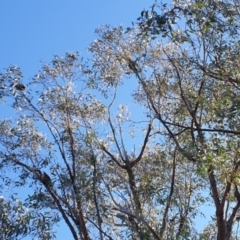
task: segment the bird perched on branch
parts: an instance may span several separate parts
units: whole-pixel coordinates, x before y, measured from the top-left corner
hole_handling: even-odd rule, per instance
[[[39,180],[46,186],[51,186],[53,185],[51,179],[49,175],[45,172],[42,173],[40,170],[35,170],[36,175]]]
[[[20,91],[21,91],[25,90],[25,86],[23,84],[19,83],[18,82],[15,86],[16,89]]]
[[[128,63],[128,67],[135,73],[140,72],[141,71],[137,65],[135,60],[134,62],[131,58],[129,58],[127,59]]]
[[[43,183],[44,184],[48,186],[51,186],[52,184],[51,178],[50,177],[47,173],[43,172],[41,179]]]

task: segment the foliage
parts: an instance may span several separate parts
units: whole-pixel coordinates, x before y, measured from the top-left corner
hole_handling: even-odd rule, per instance
[[[5,187],[29,188],[29,195],[21,201],[16,198],[12,198],[20,207],[14,207],[11,201],[2,198],[1,219],[1,229],[7,229],[5,237],[12,236],[18,239],[30,234],[39,239],[54,239],[53,227],[63,221],[70,230],[73,239],[225,239],[229,239],[238,234],[237,224],[239,219],[240,195],[238,187],[239,179],[239,125],[239,38],[239,3],[235,1],[224,3],[223,1],[174,1],[172,6],[155,4],[150,11],[143,11],[135,26],[126,30],[121,27],[112,28],[106,25],[96,30],[98,37],[88,48],[93,57],[89,63],[80,58],[78,53],[68,53],[63,57],[55,56],[51,63],[43,65],[41,70],[24,86],[22,82],[23,75],[18,67],[10,66],[0,77],[1,88],[0,95],[7,103],[11,103],[16,114],[10,119],[2,119],[0,123],[0,138],[1,180]],[[204,210],[203,204],[211,204],[216,212],[204,229],[199,229],[197,222]],[[11,213],[7,218],[3,211]],[[26,216],[23,222],[19,216]]]

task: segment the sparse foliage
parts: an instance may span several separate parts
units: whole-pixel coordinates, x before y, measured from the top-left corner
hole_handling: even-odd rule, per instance
[[[112,28],[106,25],[96,30],[97,38],[88,48],[93,57],[89,63],[80,58],[78,53],[66,53],[65,57],[55,56],[51,63],[43,65],[41,70],[24,86],[22,80],[23,76],[19,68],[12,66],[0,76],[0,97],[11,102],[16,114],[10,119],[2,119],[0,123],[0,156],[1,180],[5,189],[28,187],[29,195],[24,199],[12,198],[20,207],[12,207],[13,201],[2,198],[0,215],[1,229],[5,229],[3,238],[14,237],[18,240],[27,235],[31,235],[40,239],[51,239],[55,237],[53,227],[61,221],[70,229],[73,239],[131,239],[135,240],[162,239],[231,239],[238,234],[238,225],[240,203],[239,182],[239,138],[240,134],[239,109],[239,4],[237,0],[226,3],[219,1],[173,1],[172,6],[155,4],[150,11],[143,11],[135,26],[126,31],[121,27]],[[203,205],[211,205],[213,210],[211,217],[206,213],[207,222],[202,230],[197,223],[205,214]]]

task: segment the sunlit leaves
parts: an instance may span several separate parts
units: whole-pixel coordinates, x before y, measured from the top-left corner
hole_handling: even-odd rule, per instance
[[[28,211],[18,199],[11,199],[14,201],[7,201],[2,195],[0,198],[0,235],[1,239],[20,239],[21,236],[26,236],[29,232],[28,225],[30,221],[30,211]]]

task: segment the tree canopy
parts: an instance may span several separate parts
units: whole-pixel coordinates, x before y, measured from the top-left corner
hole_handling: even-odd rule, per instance
[[[66,53],[64,57],[55,56],[50,63],[45,63],[40,70],[29,82],[23,82],[23,74],[20,68],[11,65],[0,77],[0,98],[14,110],[13,117],[0,120],[0,168],[1,172],[0,225],[1,239],[20,239],[26,236],[32,236],[39,239],[55,239],[54,226],[60,222],[64,222],[71,232],[73,239],[89,240],[94,239],[138,239],[142,240],[159,239],[236,239],[238,235],[240,196],[239,187],[240,167],[240,110],[239,39],[240,1],[191,1],[174,1],[171,5],[155,3],[149,11],[144,10],[131,28],[103,26],[96,30],[97,38],[89,47],[92,58],[85,61],[77,52]],[[7,188],[28,188],[29,194],[25,197],[14,194],[7,197],[3,194]],[[212,205],[213,213],[202,229],[198,225],[199,218],[209,214],[203,210],[205,205]]]

